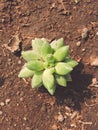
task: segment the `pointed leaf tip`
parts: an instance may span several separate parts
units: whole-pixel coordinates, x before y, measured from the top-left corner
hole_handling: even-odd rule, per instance
[[[57,80],[58,85],[65,87],[66,87],[67,83],[66,79],[64,78],[66,77],[61,75],[55,74],[56,82]]]
[[[32,88],[37,88],[41,86],[42,84],[42,73],[44,72],[36,72],[33,77],[31,82]]]
[[[65,75],[69,73],[73,70],[72,67],[71,67],[66,63],[60,62],[56,64],[55,69],[55,73],[59,74],[60,75]]]
[[[39,57],[34,51],[30,50],[28,51],[22,51],[22,57],[27,61],[36,60],[34,59],[39,59]]]
[[[54,77],[51,72],[47,69],[43,72],[42,81],[43,79],[43,83],[45,87],[49,92],[51,94],[53,94],[55,90],[54,85],[55,87],[55,81]]]
[[[65,39],[61,38],[60,39],[52,41],[50,45],[51,45],[51,47],[55,52],[57,50],[64,45],[64,40]]]
[[[34,75],[34,71],[27,69],[29,68],[23,67],[18,76],[20,78],[25,78],[32,77]]]
[[[64,60],[67,55],[68,57],[69,50],[69,46],[64,46],[60,48],[54,53],[54,57],[56,61],[63,61]]]
[[[73,68],[78,65],[78,62],[69,58],[64,61],[69,65],[69,66]]]
[[[37,60],[32,60],[34,61],[29,61],[26,65],[27,68],[34,71],[40,71],[44,69],[44,66],[42,62]]]

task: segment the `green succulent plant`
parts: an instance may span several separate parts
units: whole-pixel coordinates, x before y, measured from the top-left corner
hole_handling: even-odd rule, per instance
[[[70,74],[74,67],[78,65],[78,63],[74,60],[71,59],[69,55],[69,46],[64,46],[64,39],[62,38],[53,41],[49,44],[46,39],[42,38],[43,39],[35,38],[36,39],[32,40],[32,50],[24,51],[22,52],[22,56],[26,61],[26,62],[19,74],[18,77],[22,78],[26,78],[31,77],[32,79],[31,83],[32,87],[33,88],[37,88],[43,85],[48,91],[51,95],[53,95],[56,89],[56,84],[60,85],[61,86],[66,87],[67,85],[67,81],[72,81],[71,76]]]

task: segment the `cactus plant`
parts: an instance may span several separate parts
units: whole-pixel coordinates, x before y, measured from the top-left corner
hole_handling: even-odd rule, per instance
[[[42,39],[38,38],[34,38],[36,39],[32,40],[32,50],[24,51],[22,52],[22,56],[26,62],[19,74],[18,77],[23,78],[31,77],[32,79],[31,83],[32,87],[33,88],[37,88],[43,85],[48,91],[52,96],[55,92],[56,88],[56,84],[58,84],[61,86],[66,87],[67,85],[67,81],[71,81],[71,76],[70,74],[74,67],[78,65],[78,63],[74,60],[71,59],[69,55],[69,46],[64,46],[64,39],[62,38],[53,41],[49,44],[47,40],[43,38]]]

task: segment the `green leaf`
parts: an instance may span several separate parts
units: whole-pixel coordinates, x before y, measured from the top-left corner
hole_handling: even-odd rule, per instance
[[[39,59],[39,57],[34,51],[30,50],[31,51],[22,51],[22,57],[27,61],[38,59]]]
[[[48,54],[45,58],[45,62],[50,66],[54,66],[55,59],[54,58],[52,54]]]
[[[63,61],[64,60],[67,55],[68,57],[69,47],[70,46],[64,46],[60,48],[54,53],[54,57],[56,61]]]
[[[70,74],[66,74],[68,75],[65,75],[66,80],[68,81],[72,81],[71,75]]]
[[[64,78],[66,77],[61,75],[55,74],[56,82],[57,80],[58,85],[65,87],[66,87],[67,83],[66,79]]]
[[[43,38],[44,39],[35,38],[35,40],[32,40],[32,46],[35,52],[42,57],[43,57],[44,59],[47,54],[51,54],[52,53],[52,49],[49,43]]]
[[[66,63],[73,68],[78,65],[78,61],[77,63],[76,61],[69,58],[65,60]]]
[[[44,59],[47,55],[52,53],[52,49],[49,43],[44,39],[42,39],[43,43],[42,47],[41,48],[41,54]]]
[[[55,84],[53,87],[54,88],[48,89],[47,89],[50,94],[53,95],[54,95],[56,88]]]
[[[65,39],[61,38],[60,39],[52,41],[50,45],[51,45],[51,48],[55,51],[64,45],[64,40]]]
[[[43,41],[41,39],[37,38],[34,39],[36,40],[32,40],[32,46],[34,51],[39,55],[41,55],[41,48],[43,44]]]
[[[43,79],[43,83],[45,87],[49,92],[51,94],[53,94],[55,90],[55,80],[53,75],[50,69],[47,69],[43,72],[42,81]]]
[[[37,88],[41,86],[42,84],[42,73],[44,72],[36,72],[33,77],[32,79],[31,86],[32,84],[32,88]]]
[[[34,71],[27,69],[29,68],[23,67],[18,76],[18,77],[23,78],[32,77],[34,75]]]
[[[26,67],[31,70],[38,71],[40,71],[44,69],[44,66],[42,62],[37,60],[32,60],[34,61],[30,61],[26,63]]]
[[[65,75],[69,73],[73,70],[72,67],[71,67],[66,63],[60,62],[56,64],[55,69],[55,73],[59,74],[60,75]]]

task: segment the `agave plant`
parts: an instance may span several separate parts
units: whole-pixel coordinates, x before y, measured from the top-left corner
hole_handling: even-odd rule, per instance
[[[71,59],[69,55],[69,46],[64,46],[64,39],[62,38],[53,41],[49,44],[47,40],[43,38],[42,39],[36,38],[33,40],[32,41],[32,50],[24,51],[22,52],[22,56],[26,61],[26,62],[19,74],[18,77],[23,78],[31,77],[32,79],[31,83],[32,87],[33,88],[37,88],[43,85],[48,91],[51,95],[53,95],[56,89],[56,84],[60,85],[61,86],[66,87],[67,85],[67,81],[72,81],[71,76],[70,74],[73,69],[78,63],[74,60]]]

